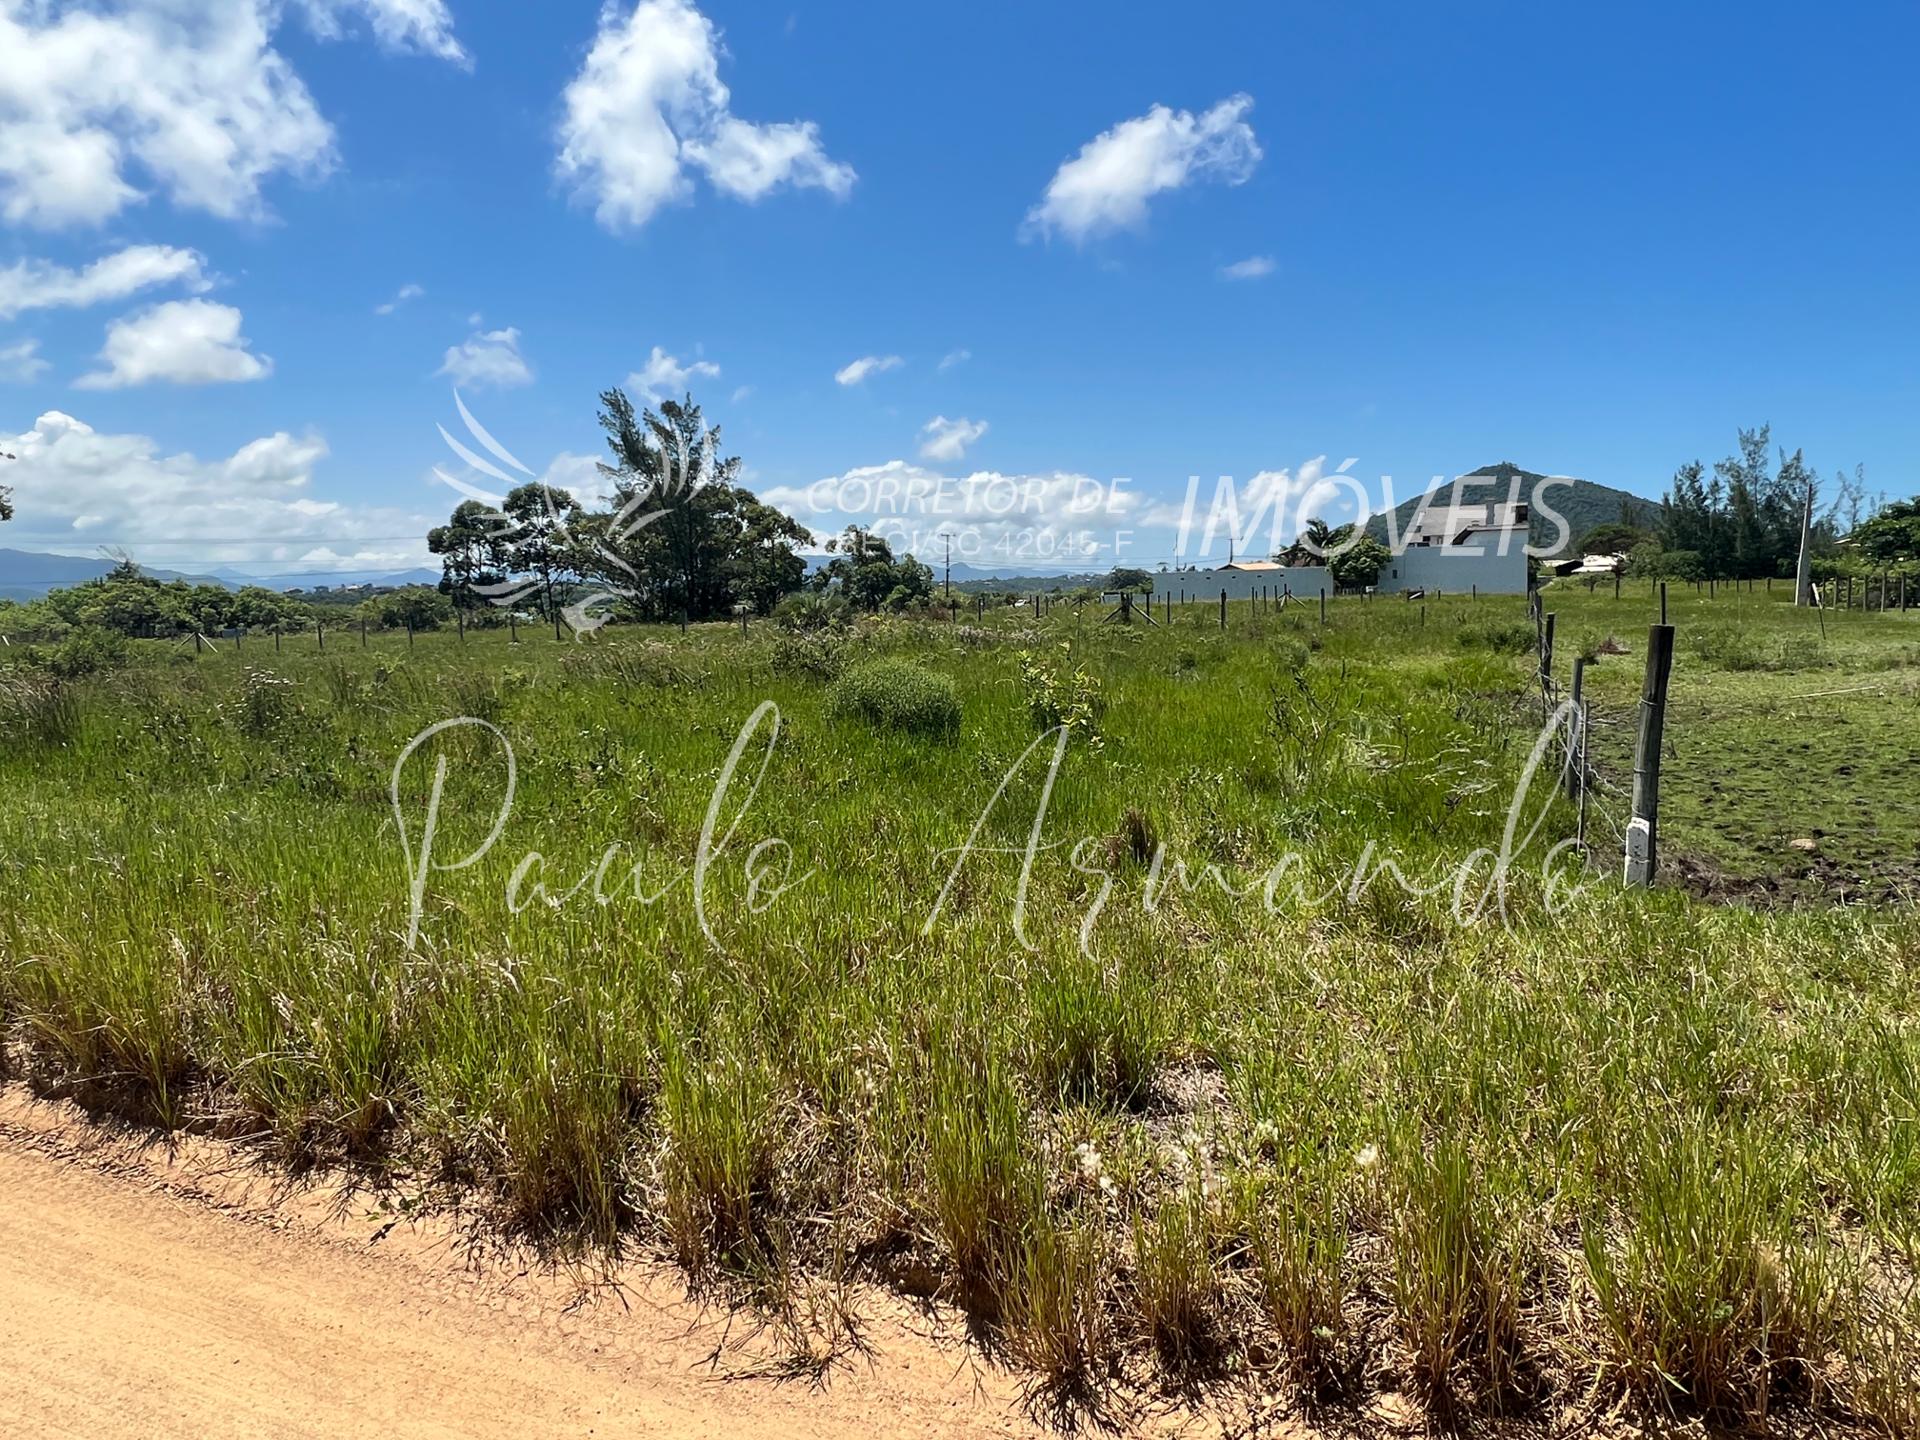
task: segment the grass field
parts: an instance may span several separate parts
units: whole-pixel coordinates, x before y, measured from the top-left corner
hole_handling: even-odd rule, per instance
[[[951,1303],[1059,1416],[1124,1415],[1131,1398],[1222,1390],[1361,1416],[1380,1392],[1411,1393],[1438,1419],[1690,1415],[1752,1423],[1783,1415],[1919,1434],[1920,924],[1905,893],[1920,858],[1920,618],[1801,615],[1766,595],[1671,600],[1679,633],[1662,833],[1676,884],[1623,893],[1617,847],[1650,599],[1550,588],[1561,657],[1595,653],[1591,859],[1569,849],[1577,812],[1543,774],[1517,807],[1530,841],[1502,866],[1503,832],[1542,718],[1522,600],[1338,601],[1325,629],[1311,612],[1192,607],[1156,629],[1101,626],[1097,611],[866,621],[848,635],[613,630],[579,646],[489,633],[190,650],[154,646],[124,671],[62,686],[16,673],[3,683],[0,1009],[29,1075],[155,1122],[261,1134],[293,1163],[344,1160],[427,1202],[478,1195],[502,1222],[566,1244],[660,1249],[714,1293],[751,1300],[788,1334],[799,1371],[854,1346],[864,1283]],[[397,776],[405,848],[388,792],[397,757],[429,725],[459,715],[484,720],[427,739]],[[446,761],[428,860],[419,870],[438,761]]]

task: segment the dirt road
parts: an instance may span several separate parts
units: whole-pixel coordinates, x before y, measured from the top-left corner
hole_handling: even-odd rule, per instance
[[[1026,1433],[1009,1383],[907,1329],[875,1338],[877,1357],[819,1391],[806,1384],[724,1378],[707,1365],[726,1320],[694,1310],[666,1277],[624,1281],[620,1295],[591,1291],[540,1266],[476,1262],[454,1235],[385,1218],[326,1194],[262,1195],[270,1181],[211,1141],[168,1151],[128,1137],[107,1137],[14,1089],[0,1093],[0,1432],[8,1436],[145,1437],[659,1437],[1001,1436]]]

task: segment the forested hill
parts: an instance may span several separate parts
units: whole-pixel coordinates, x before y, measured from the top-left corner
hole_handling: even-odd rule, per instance
[[[1623,522],[1647,529],[1657,528],[1663,504],[1619,489],[1584,480],[1556,484],[1544,493],[1544,503],[1566,521],[1567,535],[1559,536],[1551,519],[1535,507],[1531,517],[1529,543],[1544,548],[1559,539],[1555,554],[1562,553],[1597,526]],[[1506,462],[1483,467],[1461,478],[1467,482],[1460,498],[1462,506],[1506,502],[1517,476],[1522,499],[1531,499],[1536,484],[1547,477]],[[1437,487],[1430,502],[1418,495],[1395,508],[1395,531],[1403,536],[1422,502],[1444,511],[1451,502],[1454,482]],[[1377,515],[1368,525],[1368,532],[1383,542],[1388,539],[1386,517]]]

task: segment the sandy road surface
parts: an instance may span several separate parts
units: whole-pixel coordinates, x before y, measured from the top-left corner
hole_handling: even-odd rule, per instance
[[[262,1195],[267,1182],[212,1141],[168,1151],[100,1134],[15,1089],[0,1092],[0,1435],[97,1437],[579,1437],[962,1437],[1028,1434],[1005,1378],[980,1373],[952,1350],[908,1331],[874,1337],[877,1358],[819,1392],[803,1384],[717,1378],[707,1364],[725,1318],[699,1315],[665,1279],[624,1282],[620,1298],[594,1293],[536,1266],[475,1262],[464,1244],[408,1224],[383,1232],[379,1216],[312,1196]]]

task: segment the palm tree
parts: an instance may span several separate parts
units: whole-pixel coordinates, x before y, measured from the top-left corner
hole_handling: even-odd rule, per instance
[[[1328,525],[1327,521],[1316,517],[1308,521],[1299,539],[1274,557],[1277,562],[1290,566],[1314,566],[1326,564],[1326,552],[1338,542],[1341,532]]]

